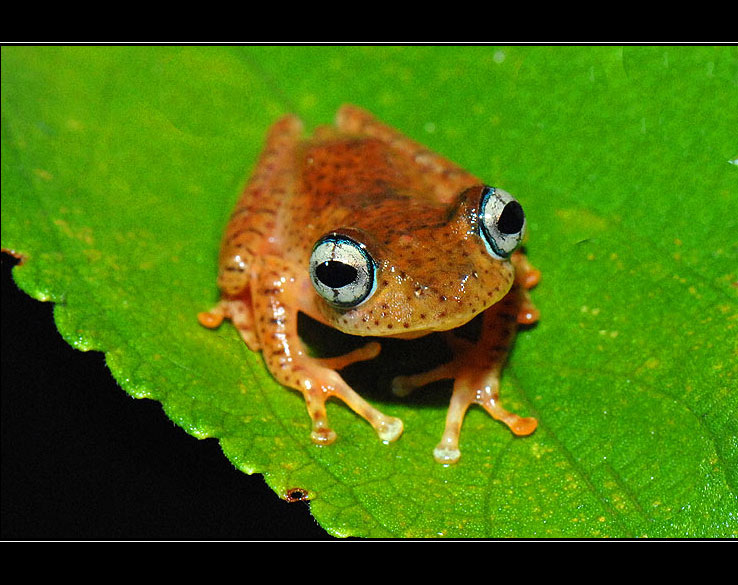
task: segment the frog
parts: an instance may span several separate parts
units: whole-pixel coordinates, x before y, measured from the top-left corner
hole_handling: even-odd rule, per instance
[[[327,418],[326,401],[336,398],[370,424],[383,444],[393,443],[404,432],[402,419],[385,414],[358,394],[339,373],[349,365],[378,357],[384,338],[408,340],[432,334],[442,335],[452,354],[451,360],[422,372],[395,376],[390,389],[400,399],[436,381],[451,380],[453,384],[443,432],[433,452],[434,460],[447,465],[459,461],[461,427],[468,408],[476,404],[518,436],[530,435],[537,427],[537,418],[521,416],[502,407],[499,395],[501,373],[520,325],[533,325],[540,317],[528,291],[539,282],[541,272],[530,264],[522,246],[528,224],[521,204],[507,191],[487,184],[449,159],[423,146],[359,106],[346,104],[338,108],[333,124],[320,125],[307,137],[300,117],[289,113],[270,126],[264,149],[227,223],[220,247],[217,282],[221,298],[214,307],[197,316],[204,327],[215,328],[228,318],[250,350],[261,353],[267,368],[277,382],[302,394],[311,423],[310,439],[318,446],[329,446],[338,437]],[[298,333],[298,313],[344,333],[363,338],[357,348],[336,357],[313,357]],[[477,340],[471,340],[454,333],[473,319],[482,320]]]

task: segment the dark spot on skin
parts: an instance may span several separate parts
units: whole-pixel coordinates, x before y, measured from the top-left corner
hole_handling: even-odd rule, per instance
[[[287,490],[283,498],[288,502],[292,503],[302,501],[306,501],[309,499],[307,490],[300,488],[291,488]]]

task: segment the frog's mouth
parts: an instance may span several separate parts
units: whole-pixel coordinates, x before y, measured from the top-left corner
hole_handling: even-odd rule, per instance
[[[412,315],[408,315],[406,320],[398,316],[394,319],[387,319],[363,328],[358,324],[363,323],[363,318],[356,319],[351,326],[343,327],[341,323],[332,323],[332,326],[350,335],[366,336],[407,340],[417,339],[438,332],[452,331],[464,327],[474,320],[482,313],[486,311],[497,303],[492,303],[488,306],[483,305],[475,310],[463,311],[456,311],[449,308],[438,312],[425,314],[419,311]]]
[[[400,332],[393,332],[393,330],[386,329],[380,333],[375,334],[378,336],[396,339],[409,340],[417,339],[437,332],[453,331],[465,326],[475,319],[480,313],[484,312],[485,308],[474,314],[465,316],[456,320],[445,322],[443,326],[423,327],[413,328]]]
[[[383,334],[382,337],[390,337],[396,339],[407,340],[411,340],[420,338],[430,334],[434,332],[434,330],[420,330],[404,333],[394,334]]]

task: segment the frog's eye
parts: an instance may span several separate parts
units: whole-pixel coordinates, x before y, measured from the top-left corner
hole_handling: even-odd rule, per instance
[[[485,187],[482,193],[479,215],[482,238],[489,253],[499,259],[507,259],[522,240],[526,227],[525,215],[521,205],[506,191],[492,187]]]
[[[344,308],[356,307],[369,298],[376,288],[376,264],[363,244],[341,234],[331,233],[320,238],[314,246],[310,259],[309,269],[311,281],[317,293],[333,306]]]

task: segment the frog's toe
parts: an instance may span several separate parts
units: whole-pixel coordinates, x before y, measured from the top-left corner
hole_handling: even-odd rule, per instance
[[[536,430],[538,423],[536,418],[532,417],[519,417],[510,427],[513,433],[518,436],[526,436],[532,433]]]
[[[522,298],[517,315],[517,322],[522,325],[531,325],[537,322],[540,317],[540,312],[533,303],[527,291],[523,291]]]
[[[221,304],[220,303],[208,311],[200,312],[197,317],[200,324],[204,327],[211,329],[219,327],[226,316]]]
[[[536,418],[532,417],[522,417],[514,413],[507,410],[500,405],[496,393],[478,402],[493,418],[502,422],[517,436],[528,436],[536,430],[538,422]]]
[[[441,443],[437,446],[436,446],[433,452],[434,459],[439,463],[444,464],[449,464],[456,463],[460,457],[460,450],[455,447],[450,447]]]
[[[399,438],[403,431],[403,423],[400,418],[386,416],[375,428],[378,435],[382,441],[393,442]]]
[[[311,439],[315,444],[320,445],[328,445],[334,442],[337,436],[335,432],[331,429],[327,427],[323,426],[316,425],[311,432]]]

